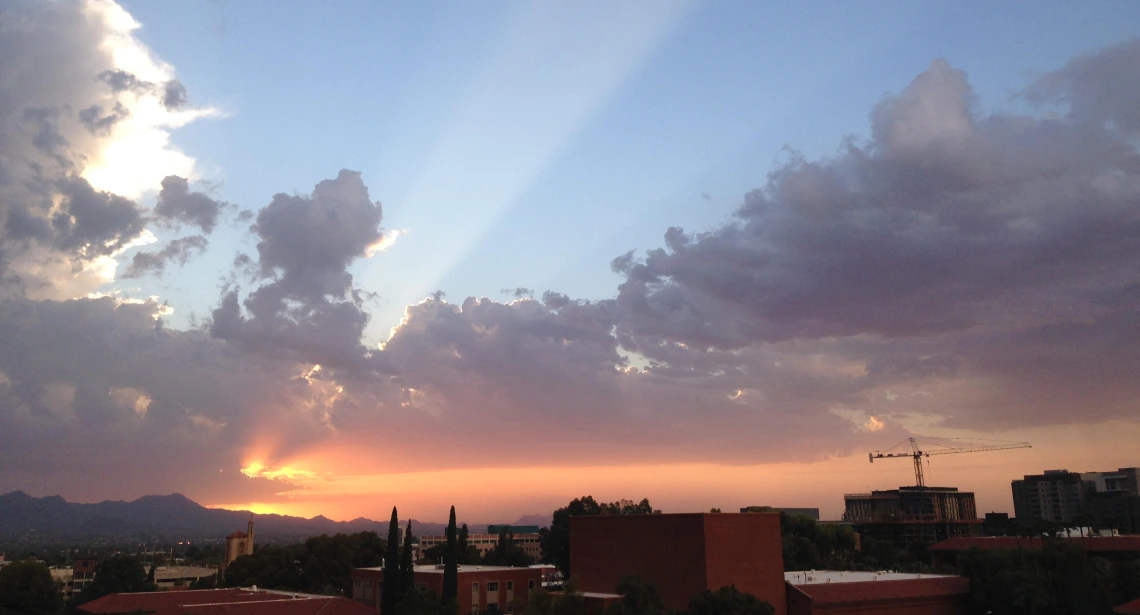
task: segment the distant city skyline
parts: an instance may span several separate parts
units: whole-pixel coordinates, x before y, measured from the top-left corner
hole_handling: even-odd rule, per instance
[[[666,513],[761,505],[819,508],[828,520],[843,511],[843,494],[913,484],[907,459],[868,463],[866,457],[915,435],[1031,442],[1032,449],[937,457],[930,462],[926,483],[976,492],[978,513],[1013,510],[1009,481],[1049,469],[1081,471],[1137,466],[1133,445],[1140,435],[1140,18],[1129,3],[822,3],[784,7],[744,3],[657,2],[491,5],[450,2],[281,7],[267,2],[9,1],[0,16],[0,328],[0,489],[87,502],[179,492],[205,505],[312,517],[385,519],[393,504],[409,517],[438,520],[454,504],[466,519],[494,523],[552,510],[583,494],[602,500],[647,498]]]

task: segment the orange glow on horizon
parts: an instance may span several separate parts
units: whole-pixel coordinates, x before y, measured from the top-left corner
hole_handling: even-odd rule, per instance
[[[818,507],[824,520],[841,518],[844,493],[889,489],[914,483],[911,463],[878,462],[869,467],[865,451],[855,451],[851,456],[810,463],[791,462],[747,465],[704,463],[671,463],[553,467],[484,467],[395,472],[375,471],[386,466],[373,449],[332,439],[324,445],[281,460],[278,465],[250,461],[241,471],[252,480],[277,480],[282,488],[273,496],[259,496],[249,503],[213,504],[209,507],[309,517],[321,515],[338,521],[359,518],[386,519],[394,505],[399,507],[401,517],[440,522],[453,504],[465,522],[512,522],[524,514],[548,513],[577,496],[591,495],[600,500],[649,498],[653,505],[667,512],[706,511],[715,506],[727,511],[750,505]],[[1047,469],[1102,470],[1135,465],[1130,457],[1131,445],[1140,434],[1140,423],[1121,420],[1090,426],[1071,426],[1029,429],[1015,434],[1034,444],[1032,449],[940,456],[930,460],[926,476],[928,484],[976,492],[978,512],[1012,511],[1010,481],[1025,474],[1037,474]]]

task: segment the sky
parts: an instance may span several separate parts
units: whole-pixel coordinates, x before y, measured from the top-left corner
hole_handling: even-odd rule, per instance
[[[810,3],[779,7],[747,2],[409,3],[124,2],[0,0],[0,348],[0,488],[88,502],[178,491],[206,505],[342,519],[383,518],[394,504],[405,517],[441,521],[452,503],[466,522],[499,522],[551,510],[578,496],[642,499],[670,513],[755,505],[819,507],[828,519],[842,513],[842,494],[912,484],[909,460],[865,461],[911,437],[1032,442],[1032,449],[932,457],[926,482],[976,491],[979,511],[1011,511],[1009,480],[1047,469],[1100,470],[1139,465],[1132,447],[1140,430],[1140,15],[1129,3]]]

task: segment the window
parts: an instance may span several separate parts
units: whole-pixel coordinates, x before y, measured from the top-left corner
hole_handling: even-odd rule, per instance
[[[499,588],[498,587],[498,582],[489,582],[487,586],[488,593],[489,592],[497,592]]]
[[[506,584],[506,588],[509,592],[510,591],[514,589],[514,585],[513,581],[507,581]]]
[[[528,579],[528,589],[533,590],[535,587],[535,581],[534,579],[530,579],[529,581]]]

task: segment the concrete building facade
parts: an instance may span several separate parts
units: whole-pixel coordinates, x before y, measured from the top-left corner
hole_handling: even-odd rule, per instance
[[[542,587],[543,568],[539,567],[510,567],[463,565],[458,568],[458,590],[457,601],[460,614],[514,612],[516,605],[521,611],[528,605],[531,592]],[[352,598],[358,602],[379,609],[384,585],[384,571],[382,567],[354,569],[352,573]],[[418,565],[414,567],[416,586],[425,588],[442,596],[444,568],[440,565]]]
[[[901,547],[914,543],[929,544],[952,537],[981,535],[983,521],[978,519],[974,493],[961,491],[952,487],[922,487],[908,486],[897,489],[844,495],[845,507],[844,520],[855,525],[864,540],[870,539],[887,541]]]
[[[1064,470],[1047,470],[1039,475],[1027,475],[1011,483],[1016,518],[1022,526],[1045,522],[1065,525],[1092,524],[1102,528],[1116,529],[1125,534],[1140,534],[1140,468],[1121,468],[1115,471],[1071,472]]]
[[[576,516],[570,518],[571,576],[578,580],[580,591],[601,594],[612,594],[623,577],[632,574],[657,585],[667,608],[681,610],[700,592],[732,585],[770,603],[778,615],[785,615],[786,611],[780,519],[778,513],[695,513],[679,514]]]

